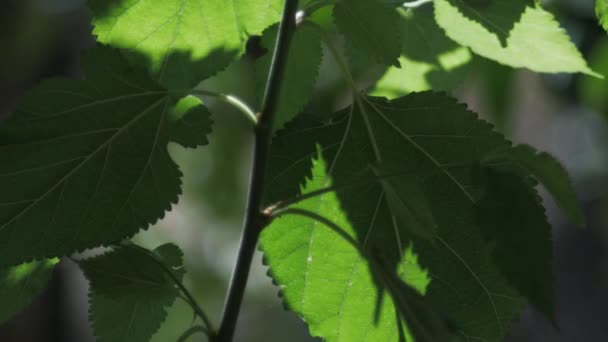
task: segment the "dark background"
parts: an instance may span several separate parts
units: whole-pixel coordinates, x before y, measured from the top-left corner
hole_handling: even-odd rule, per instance
[[[551,200],[545,201],[554,230],[556,289],[556,322],[559,330],[531,308],[526,310],[511,331],[510,341],[608,341],[608,185],[608,82],[577,75],[541,75],[523,70],[513,70],[477,57],[465,83],[456,91],[456,95],[489,120],[516,142],[528,143],[540,149],[551,152],[563,162],[571,174],[587,216],[587,226],[585,230],[570,226]],[[218,320],[239,237],[249,170],[251,140],[247,121],[224,106],[210,102],[216,123],[209,147],[193,151],[171,146],[171,152],[185,172],[184,196],[167,218],[135,239],[142,245],[152,247],[168,241],[177,243],[185,252],[189,276],[186,282],[206,309]],[[59,75],[79,77],[79,55],[82,50],[94,45],[88,14],[81,0],[4,0],[0,6],[0,119],[8,116],[21,95],[42,78]],[[54,273],[49,287],[29,308],[0,327],[0,342],[79,342],[94,341],[87,319],[87,284],[80,272],[70,261],[64,260]],[[237,341],[311,341],[304,324],[291,313],[285,312],[258,256],[240,320]],[[553,11],[596,71],[608,75],[608,35],[598,26],[593,14],[593,0],[556,0],[544,2]],[[252,53],[226,71],[205,82],[205,88],[230,91],[256,104],[252,67]],[[192,314],[183,302],[179,301],[171,308],[167,322],[153,341],[172,341],[191,324]],[[314,109],[330,111],[340,101],[332,100],[341,89],[332,89],[332,79],[338,79],[338,73],[328,64],[323,67],[324,81],[311,105]]]

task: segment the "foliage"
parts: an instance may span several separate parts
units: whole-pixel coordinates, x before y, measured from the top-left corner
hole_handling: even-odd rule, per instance
[[[18,312],[41,291],[58,259],[93,247],[110,246],[109,253],[83,260],[75,259],[90,282],[90,317],[99,341],[147,341],[164,321],[167,307],[179,296],[191,305],[211,341],[222,341],[224,321],[218,332],[182,283],[184,272],[178,246],[164,245],[151,252],[126,241],[164,216],[181,194],[181,172],[166,150],[171,141],[190,148],[205,145],[212,128],[209,111],[198,97],[211,97],[235,106],[252,121],[257,141],[253,180],[266,179],[251,185],[255,216],[245,224],[244,243],[255,247],[258,236],[248,231],[261,231],[260,246],[286,306],[308,323],[311,334],[329,341],[393,341],[502,340],[527,302],[553,318],[552,232],[535,186],[542,184],[572,221],[582,227],[585,221],[566,171],[555,158],[525,145],[516,146],[447,93],[462,83],[475,54],[508,66],[549,73],[581,73],[597,77],[552,14],[534,0],[476,1],[446,0],[418,1],[415,8],[405,8],[402,2],[381,0],[304,1],[296,22],[288,0],[278,26],[283,1],[275,0],[88,0],[99,45],[82,55],[83,80],[53,79],[44,81],[24,96],[13,116],[0,125],[0,295],[8,304],[0,312],[1,321]],[[265,109],[258,113],[236,97],[195,88],[202,81],[220,71],[243,55],[250,37],[262,34],[261,45],[268,51],[254,63],[259,98]],[[306,113],[325,58],[334,59],[351,91],[351,102],[337,113]],[[367,93],[351,69],[359,67],[379,68],[383,73]],[[606,27],[606,1],[597,0],[597,14]],[[235,280],[249,267],[239,259]],[[314,14],[330,10],[329,24]]]

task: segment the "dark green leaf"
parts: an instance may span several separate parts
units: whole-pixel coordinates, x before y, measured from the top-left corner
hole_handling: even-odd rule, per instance
[[[180,141],[191,145],[205,141],[202,137],[197,139],[189,132],[198,132],[202,136],[211,131],[206,110],[191,110],[181,121],[171,119],[171,108],[175,101],[170,94],[150,81],[146,74],[131,68],[116,51],[108,48],[90,50],[83,59],[85,81],[54,79],[43,82],[25,97],[12,117],[0,125],[0,256],[0,265],[14,265],[25,261],[66,255],[78,250],[119,241],[157,221],[177,200],[180,193],[180,171],[167,152],[167,146],[173,134],[180,132]],[[187,132],[184,128],[185,117],[189,124]]]
[[[271,170],[268,181],[269,198],[273,200],[298,190],[295,184],[301,184],[306,174],[310,180],[301,187],[303,194],[332,185],[336,191],[302,201],[296,207],[319,213],[356,241],[358,248],[317,221],[290,215],[283,216],[263,233],[262,246],[273,277],[281,287],[287,305],[306,320],[313,334],[331,341],[338,340],[358,341],[364,339],[382,341],[397,341],[398,325],[405,324],[411,333],[430,332],[428,322],[417,323],[398,305],[402,287],[408,285],[416,289],[464,338],[502,341],[511,321],[518,316],[524,301],[493,260],[494,243],[488,242],[477,217],[477,203],[485,188],[474,174],[486,154],[511,146],[509,142],[491,130],[491,126],[445,95],[419,92],[393,101],[369,99],[324,123],[317,123],[306,118],[296,119],[273,141]],[[393,217],[384,188],[370,169],[380,160],[392,162],[391,173],[416,180],[428,203],[437,227],[433,241],[422,239]],[[314,156],[321,156],[310,175],[306,169]],[[401,286],[386,280],[400,278]],[[528,227],[516,227],[522,236]]]
[[[342,0],[335,5],[333,13],[335,22],[340,32],[345,36],[346,42],[353,49],[368,55],[376,62],[387,65],[398,65],[398,58],[400,54],[399,17],[395,9],[378,0],[350,0],[346,1]]]
[[[485,173],[487,184],[484,196],[479,203],[478,210],[479,226],[483,228],[484,235],[495,245],[493,252],[493,259],[511,284],[534,305],[549,318],[553,318],[554,301],[554,279],[552,271],[552,254],[551,228],[547,221],[540,197],[521,177],[488,169]]]
[[[154,259],[136,247],[119,247],[112,252],[80,262],[81,267],[90,283],[90,316],[98,342],[147,342],[158,329],[167,316],[167,309],[175,300],[179,293],[174,283],[166,272]],[[172,267],[174,273],[178,279],[182,278],[184,273],[181,262],[182,254],[177,246],[169,244],[158,248],[152,253],[157,253],[161,259],[165,259],[168,266]]]
[[[287,122],[296,116],[310,100],[319,71],[322,58],[321,43],[319,34],[313,26],[305,24],[298,28],[291,42],[285,74],[283,81],[277,114],[273,129],[278,130]],[[262,46],[268,49],[268,53],[256,61],[256,81],[259,99],[263,97],[266,86],[269,68],[271,64],[278,27],[275,25],[265,31],[262,37]]]
[[[531,147],[527,145],[520,145],[515,147],[502,150],[487,156],[484,160],[484,165],[492,165],[499,170],[513,172],[523,177],[531,175],[544,185],[553,197],[558,205],[569,217],[574,223],[580,226],[584,226],[584,217],[577,199],[576,193],[573,187],[566,171],[560,163],[553,157],[547,153],[539,153]]]
[[[58,258],[49,260],[32,262],[16,266],[0,271],[0,304],[0,323],[5,321],[22,310],[46,288],[48,282],[55,265],[59,262]]]

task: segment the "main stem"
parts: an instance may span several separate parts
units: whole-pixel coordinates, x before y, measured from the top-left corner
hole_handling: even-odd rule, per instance
[[[264,180],[269,150],[273,132],[272,128],[279,101],[281,85],[287,61],[290,43],[296,27],[296,13],[298,6],[298,0],[286,0],[280,25],[262,107],[255,130],[255,144],[248,202],[244,227],[237,259],[230,284],[220,327],[214,342],[230,342],[233,338],[253,258],[261,231],[269,223],[269,218],[262,213],[262,204],[264,192]]]

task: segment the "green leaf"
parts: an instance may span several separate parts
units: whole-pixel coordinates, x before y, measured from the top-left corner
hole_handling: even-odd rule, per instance
[[[608,0],[596,0],[596,2],[595,11],[600,23],[605,30],[608,31]]]
[[[588,67],[585,60],[551,13],[544,10],[538,4],[535,8],[527,7],[519,22],[514,25],[506,41],[506,46],[502,46],[498,37],[476,21],[472,21],[461,13],[457,7],[453,5],[451,0],[434,0],[436,22],[444,29],[448,37],[460,44],[469,47],[475,53],[503,64],[515,67],[527,68],[536,72],[557,73],[567,72],[572,73],[579,72],[595,76],[600,76]],[[509,6],[513,1],[504,2],[500,3]]]
[[[211,115],[207,107],[201,105],[201,101],[197,97],[189,96],[182,99],[174,106],[167,117],[170,122],[169,129],[169,135],[171,140],[185,147],[194,148],[199,146],[208,144],[207,135],[212,124]]]
[[[401,43],[402,50],[399,59],[400,68],[390,67],[380,80],[376,84],[370,94],[376,96],[382,96],[392,99],[414,92],[428,90],[452,90],[463,80],[467,73],[470,60],[472,56],[468,49],[457,44],[450,40],[436,23],[430,7],[400,12],[402,19],[400,23]]]
[[[82,60],[86,80],[51,79],[42,83],[23,98],[13,116],[0,125],[0,260],[2,266],[18,264],[29,260],[48,258],[70,254],[75,251],[119,241],[157,221],[179,199],[181,173],[167,152],[167,145],[176,133],[180,133],[179,141],[191,146],[205,139],[193,139],[192,131],[204,135],[210,131],[208,113],[204,110],[190,110],[187,115],[189,125],[185,131],[183,119],[175,121],[171,114],[175,100],[170,92],[155,85],[144,72],[132,69],[117,51],[107,48],[89,50]]]
[[[583,104],[596,111],[604,115],[604,117],[608,117],[608,95],[608,80],[589,77],[583,77],[578,79],[579,93]],[[590,65],[601,74],[608,75],[608,35],[600,39],[599,39],[589,54]]]
[[[463,338],[502,342],[512,320],[517,317],[525,302],[493,260],[495,244],[487,240],[477,216],[477,201],[483,197],[485,186],[475,175],[483,158],[494,151],[509,147],[510,143],[491,130],[491,126],[445,95],[428,93],[414,93],[393,101],[372,98],[323,122],[316,122],[305,117],[289,124],[273,141],[267,187],[270,201],[297,191],[292,184],[301,184],[303,194],[332,185],[337,190],[298,203],[296,207],[318,213],[346,233],[366,253],[362,255],[344,238],[318,221],[293,215],[282,216],[263,232],[261,243],[272,276],[281,288],[286,304],[308,323],[312,334],[330,341],[397,340],[399,325],[406,324],[410,333],[428,331],[398,309],[399,288],[385,280],[397,275],[402,282],[417,289],[434,309],[441,313]],[[421,238],[397,220],[387,200],[386,191],[370,169],[379,159],[396,164],[390,173],[417,180],[438,226],[433,240]],[[312,172],[306,170],[311,158],[320,154],[326,170],[315,165]],[[524,237],[529,226],[513,226],[513,230]],[[310,181],[302,183],[306,176]]]
[[[89,6],[93,13],[94,34],[100,42],[124,49],[136,65],[145,65],[159,82],[169,88],[187,88],[195,85],[226,67],[243,52],[245,34],[257,34],[268,25],[278,21],[281,1],[277,0],[257,1],[233,0],[229,1],[221,0],[89,0]]]
[[[484,29],[493,34],[498,38],[503,46],[506,45],[506,41],[515,24],[520,21],[522,15],[528,7],[533,8],[535,4],[535,0],[511,0],[507,2],[500,0],[446,0],[453,6],[457,8],[462,15],[482,26]]]
[[[94,331],[98,342],[147,342],[158,329],[167,316],[167,311],[180,293],[168,274],[163,269],[153,258],[135,247],[118,247],[114,251],[79,263],[90,283],[90,319],[93,323]],[[177,246],[169,244],[157,248],[154,252],[170,266],[178,279],[182,278],[184,274],[181,261],[183,255]]]
[[[281,128],[284,124],[292,119],[299,113],[309,101],[313,93],[315,83],[317,79],[322,58],[321,43],[319,34],[313,26],[305,24],[299,27],[293,36],[289,51],[285,74],[282,85],[276,119],[273,127],[275,131]],[[268,49],[268,53],[257,60],[255,66],[258,95],[260,99],[264,96],[268,74],[272,59],[278,28],[276,24],[265,31],[261,41],[262,46]]]
[[[536,307],[549,318],[554,319],[554,290],[553,286],[554,278],[552,271],[552,255],[551,226],[548,224],[544,209],[541,204],[541,199],[525,180],[515,175],[486,168],[485,173],[487,178],[484,196],[479,202],[478,209],[479,224],[485,235],[495,246],[492,258],[512,285]]]
[[[393,171],[393,169],[399,170],[399,165],[388,165],[384,164],[381,169],[375,172],[378,176],[385,194],[386,200],[391,212],[404,229],[408,229],[411,233],[419,237],[432,240],[436,233],[437,227],[427,199],[419,184],[415,178],[413,179]]]
[[[483,161],[485,165],[488,165],[503,171],[513,172],[518,175],[524,176],[531,175],[544,185],[549,192],[553,197],[558,205],[569,217],[576,225],[583,226],[585,220],[574,189],[566,171],[560,163],[554,157],[547,153],[538,153],[533,147],[526,145],[519,145],[515,147],[499,151],[488,156]]]
[[[4,322],[22,310],[30,304],[33,299],[40,295],[47,286],[50,277],[55,266],[59,261],[58,259],[51,259],[49,260],[32,262],[23,264],[6,269],[0,271],[0,303],[3,303],[0,307],[0,323]]]
[[[400,18],[395,9],[378,0],[350,0],[346,1],[342,0],[337,3],[334,8],[333,14],[335,22],[340,32],[344,35],[349,48],[356,50],[369,56],[376,62],[387,65],[399,65],[397,60],[400,54],[399,22]]]

